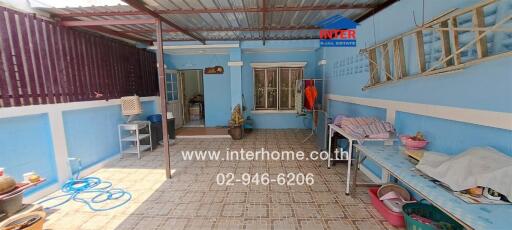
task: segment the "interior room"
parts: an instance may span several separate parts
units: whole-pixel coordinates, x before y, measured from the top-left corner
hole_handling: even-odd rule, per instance
[[[512,0],[318,0],[314,1],[226,0],[0,0],[0,198],[0,230],[27,229],[266,229],[510,229],[512,223],[512,127]]]

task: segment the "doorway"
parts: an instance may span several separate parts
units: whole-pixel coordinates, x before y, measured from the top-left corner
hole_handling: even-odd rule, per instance
[[[204,127],[205,114],[204,111],[204,93],[203,78],[203,74],[201,69],[192,69],[188,70],[178,70],[178,78],[181,84],[180,85],[181,100],[183,123],[183,127]]]

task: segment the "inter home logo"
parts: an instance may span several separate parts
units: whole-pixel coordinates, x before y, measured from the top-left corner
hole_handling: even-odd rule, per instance
[[[323,29],[320,30],[320,46],[325,47],[356,47],[356,28],[358,24],[351,20],[339,15],[334,15],[315,24]]]

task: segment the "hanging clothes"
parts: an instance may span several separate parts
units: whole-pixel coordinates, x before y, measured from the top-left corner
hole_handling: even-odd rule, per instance
[[[306,86],[304,94],[306,99],[304,103],[304,107],[309,110],[313,110],[315,107],[315,102],[318,95],[318,93],[313,80],[305,80],[305,86]]]

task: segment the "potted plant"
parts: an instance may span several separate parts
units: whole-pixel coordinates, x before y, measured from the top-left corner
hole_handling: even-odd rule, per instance
[[[243,124],[244,120],[242,114],[240,104],[236,105],[232,112],[231,117],[229,124],[229,128],[228,132],[232,138],[232,139],[237,140],[238,140],[242,139],[243,135]]]

